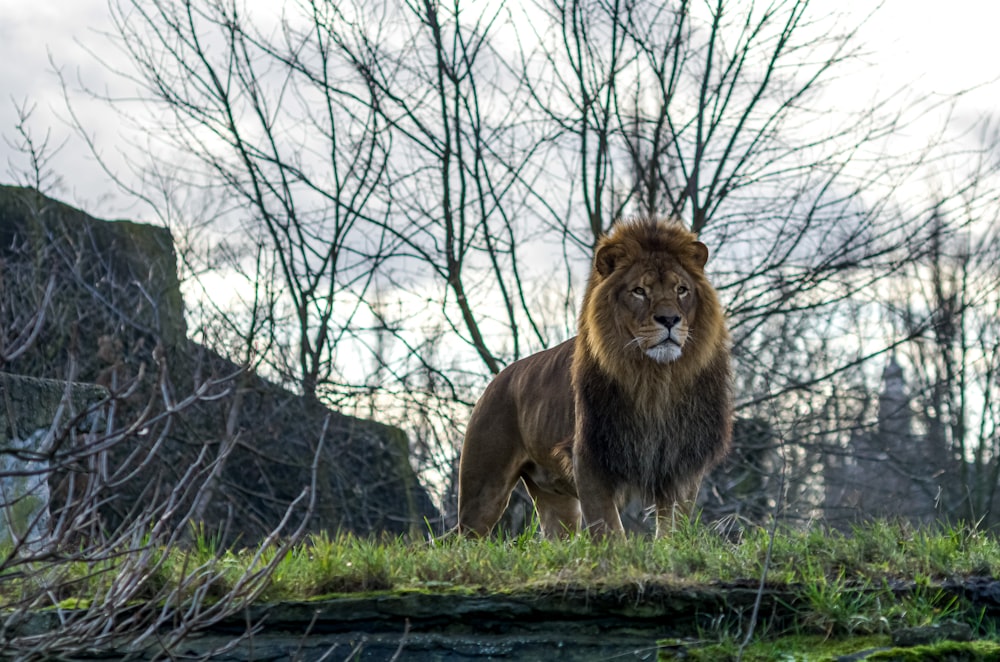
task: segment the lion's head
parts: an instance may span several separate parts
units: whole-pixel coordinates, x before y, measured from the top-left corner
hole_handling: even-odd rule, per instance
[[[580,332],[599,363],[611,374],[622,369],[633,370],[642,365],[675,364],[678,370],[688,367],[696,372],[727,340],[721,308],[714,290],[705,277],[704,268],[708,258],[708,248],[677,222],[643,218],[618,222],[598,244],[580,322]]]

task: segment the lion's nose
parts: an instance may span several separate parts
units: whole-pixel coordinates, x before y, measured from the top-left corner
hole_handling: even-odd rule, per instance
[[[654,320],[668,330],[670,330],[675,326],[680,323],[681,317],[675,314],[669,315],[662,314],[660,315],[654,315]]]

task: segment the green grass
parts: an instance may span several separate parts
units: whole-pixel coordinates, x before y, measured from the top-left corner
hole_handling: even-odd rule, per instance
[[[363,538],[351,535],[312,536],[286,553],[278,562],[263,598],[270,600],[309,599],[329,594],[386,590],[455,587],[479,591],[508,591],[572,585],[599,588],[651,583],[678,586],[758,581],[764,568],[769,532],[761,528],[747,528],[735,541],[698,522],[686,524],[668,538],[631,537],[625,540],[599,541],[580,536],[568,540],[548,541],[529,534],[506,540],[469,540],[453,536],[431,541],[409,541],[402,538]],[[927,582],[949,578],[1000,573],[1000,546],[994,536],[967,528],[918,529],[887,523],[874,523],[847,534],[818,528],[808,531],[778,530],[766,579],[771,586],[801,586],[819,608],[846,588],[902,581]],[[197,538],[193,549],[162,551],[164,557],[150,580],[166,586],[193,568],[205,567],[218,576],[214,579],[223,587],[254,568],[250,566],[256,550],[219,550],[211,540]],[[92,565],[79,562],[64,568],[85,596],[88,584],[115,570],[114,560]],[[257,568],[274,560],[273,551],[257,559]]]
[[[288,554],[277,567],[266,597],[273,599],[309,598],[330,593],[451,586],[488,591],[532,590],[569,585],[599,588],[646,583],[682,586],[756,581],[761,577],[768,541],[768,531],[754,528],[733,541],[698,523],[690,523],[663,541],[639,536],[622,541],[595,541],[583,536],[563,541],[550,541],[527,535],[508,540],[468,540],[452,537],[437,541],[410,542],[400,539],[364,539],[351,536],[314,536]],[[1000,568],[1000,548],[995,537],[969,529],[913,530],[908,527],[879,523],[846,535],[832,531],[781,531],[776,535],[768,576],[768,584],[810,587],[818,603],[848,587],[875,586],[902,580],[922,582],[974,575],[996,575]]]
[[[265,602],[311,600],[349,594],[380,592],[433,592],[557,594],[568,589],[594,593],[628,590],[637,596],[654,587],[667,589],[734,585],[755,588],[763,572],[770,534],[765,528],[749,527],[728,536],[698,522],[690,522],[664,540],[633,536],[625,540],[601,541],[582,536],[562,541],[546,541],[531,533],[505,540],[470,540],[452,536],[436,540],[411,541],[400,538],[363,538],[351,535],[315,535],[276,558],[273,551],[221,550],[205,536],[197,536],[190,550],[153,550],[146,599],[154,599],[172,586],[186,587],[170,600],[219,599],[244,576],[275,562],[273,573],[256,599]],[[794,626],[773,632],[763,616],[758,627],[759,643],[789,634],[835,641],[842,637],[883,636],[893,628],[953,621],[969,622],[980,635],[995,637],[996,625],[940,587],[940,581],[975,575],[1000,575],[1000,545],[993,535],[962,526],[920,529],[879,521],[846,534],[817,527],[808,531],[778,530],[767,570],[767,585],[794,594],[797,611]],[[62,588],[56,595],[66,605],[100,599],[122,562],[111,559],[93,565],[79,562],[59,569]],[[24,571],[15,578],[0,578],[0,599],[10,603],[31,592],[38,577]],[[722,622],[704,637],[731,647],[743,638],[744,621]],[[902,581],[913,588],[900,598],[894,590]]]

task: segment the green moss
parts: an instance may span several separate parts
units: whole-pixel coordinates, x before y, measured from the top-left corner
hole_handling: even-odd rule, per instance
[[[797,635],[770,640],[754,641],[741,652],[743,662],[828,662],[844,656],[870,650],[888,647],[891,643],[889,636],[873,636],[845,638],[828,638],[820,636]],[[729,639],[721,642],[707,645],[685,645],[681,643],[661,642],[660,660],[687,660],[691,662],[721,662],[740,658],[740,645]]]
[[[58,604],[58,609],[63,610],[82,610],[87,609],[92,605],[92,600],[77,597],[73,597],[62,600]]]
[[[867,662],[926,662],[937,661],[960,662],[984,662],[1000,659],[1000,643],[989,641],[957,642],[947,641],[929,645],[907,648],[893,647],[888,635],[845,638],[827,638],[820,636],[792,636],[754,642],[743,651],[741,659],[745,662],[829,662],[842,657],[867,652],[862,658]],[[661,641],[660,660],[687,660],[691,662],[715,662],[736,659],[739,655],[739,645],[730,639],[719,643],[703,645],[672,641]]]
[[[896,648],[871,655],[866,659],[872,662],[945,662],[981,662],[994,661],[1000,659],[1000,643],[992,641],[983,641],[961,642],[946,641],[939,643],[909,648]]]

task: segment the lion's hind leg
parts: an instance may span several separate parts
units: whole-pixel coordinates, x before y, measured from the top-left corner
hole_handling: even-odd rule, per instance
[[[481,537],[489,535],[507,507],[525,460],[521,447],[519,434],[514,423],[488,408],[476,408],[470,420],[460,459],[458,501],[458,529],[461,534],[473,534]]]
[[[492,471],[471,470],[464,463],[460,471],[458,510],[458,529],[461,534],[473,534],[481,537],[488,536],[506,509],[518,477],[515,473],[501,469]]]
[[[525,484],[534,502],[542,532],[545,537],[550,539],[567,538],[579,530],[581,517],[580,503],[576,497],[553,493],[544,491],[529,479],[524,477]]]

